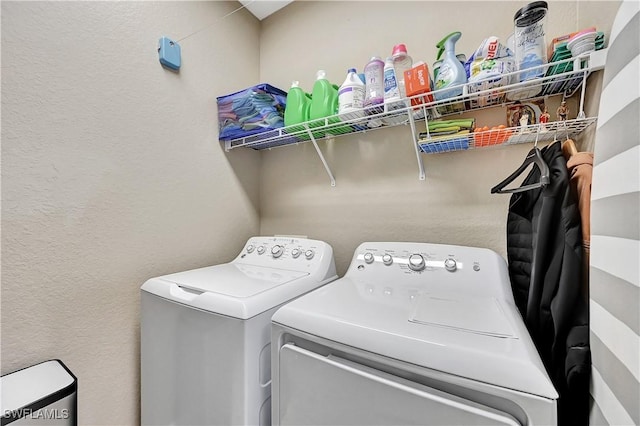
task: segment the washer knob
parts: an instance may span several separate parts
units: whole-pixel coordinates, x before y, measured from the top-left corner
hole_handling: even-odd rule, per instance
[[[382,260],[385,265],[390,265],[393,263],[393,259],[391,255],[387,254],[385,254],[384,256],[383,254]]]
[[[301,250],[297,248],[296,248],[292,250],[291,254],[293,258],[298,258],[300,256],[301,252]]]
[[[257,249],[257,253],[260,255],[264,253],[265,251],[265,247],[263,246],[259,246]]]
[[[457,269],[457,262],[452,258],[447,258],[444,262],[444,266],[447,271],[452,272],[456,271]]]
[[[314,257],[315,253],[313,250],[309,249],[310,250],[306,250],[304,254],[306,258],[306,259],[310,260]]]
[[[253,245],[249,245],[248,247],[247,245],[246,251],[247,249],[247,253],[252,253],[254,251],[255,247]]]
[[[372,253],[368,252],[366,253],[365,253],[363,257],[364,257],[364,261],[369,264],[373,263],[374,261],[374,256]]]
[[[409,268],[415,271],[420,271],[424,269],[426,265],[423,256],[419,254],[413,254],[409,257],[408,262]]]
[[[279,257],[283,254],[284,250],[282,246],[278,245],[274,245],[271,250],[271,253],[274,258],[278,258]]]

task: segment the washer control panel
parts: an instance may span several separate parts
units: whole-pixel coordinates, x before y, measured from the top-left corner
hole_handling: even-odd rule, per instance
[[[243,249],[236,259],[239,262],[280,268],[285,269],[298,270],[304,266],[306,270],[310,266],[321,264],[328,257],[332,257],[333,253],[331,248],[326,242],[301,237],[275,236],[273,237],[253,237],[248,240]]]

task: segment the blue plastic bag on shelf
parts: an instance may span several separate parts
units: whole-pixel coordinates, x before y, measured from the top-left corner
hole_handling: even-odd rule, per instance
[[[240,138],[276,129],[284,126],[284,114],[287,93],[279,88],[263,83],[234,93],[217,98],[219,133],[219,140],[228,140]]]

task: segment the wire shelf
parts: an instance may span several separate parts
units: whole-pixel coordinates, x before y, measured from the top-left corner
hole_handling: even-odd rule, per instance
[[[418,143],[422,152],[430,154],[466,150],[470,149],[512,145],[526,143],[547,143],[557,139],[559,140],[574,137],[584,131],[590,126],[597,122],[597,117],[587,117],[589,118],[550,122],[545,124],[536,124],[523,127],[510,127],[502,129],[490,130],[479,132],[471,132],[467,134],[418,139]]]
[[[259,150],[360,133],[407,124],[415,127],[415,121],[429,120],[463,112],[498,106],[505,106],[515,102],[529,99],[559,95],[569,97],[581,87],[590,73],[603,67],[604,62],[603,55],[593,52],[584,56],[562,60],[526,70],[530,72],[538,67],[544,76],[519,83],[519,72],[505,74],[500,78],[501,82],[518,81],[515,83],[498,86],[490,84],[486,81],[468,83],[463,86],[462,95],[442,100],[436,100],[439,92],[450,91],[450,88],[431,92],[430,100],[424,95],[414,96],[394,105],[394,109],[389,111],[389,106],[378,105],[369,107],[355,113],[341,114],[263,132],[245,137],[224,141],[226,150],[242,147],[248,147]],[[512,142],[498,136],[471,134],[465,137],[456,134],[436,140],[445,151],[460,150],[485,146],[511,144]],[[575,126],[569,129],[574,135],[582,130]],[[508,129],[512,132],[509,137],[515,137],[518,129]],[[415,142],[421,145],[427,145],[419,140]],[[591,58],[595,53],[596,59]],[[547,124],[548,128],[554,124]],[[437,145],[431,145],[431,149]]]
[[[414,96],[392,104],[375,105],[353,113],[335,115],[240,138],[224,141],[226,151],[243,146],[260,150],[308,142],[312,143],[329,177],[332,186],[336,186],[336,180],[317,142],[320,139],[328,139],[402,125],[406,125],[411,130],[412,140],[418,166],[418,178],[424,181],[426,177],[421,153],[438,153],[533,142],[550,142],[556,138],[575,137],[597,121],[597,117],[585,118],[583,110],[587,77],[592,72],[604,68],[607,50],[598,51],[528,69],[527,73],[537,70],[541,77],[520,82],[519,72],[505,74],[492,81],[471,82],[461,86],[461,95],[438,100],[444,91],[449,92],[451,87]],[[429,129],[429,121],[453,114],[506,105],[520,101],[558,95],[571,96],[581,88],[579,119],[527,126],[475,132],[472,124],[468,128],[468,133],[459,132],[430,138],[429,131],[424,137],[416,130],[416,121],[424,121],[425,129]]]

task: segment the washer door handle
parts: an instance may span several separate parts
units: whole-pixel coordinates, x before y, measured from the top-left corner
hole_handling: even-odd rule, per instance
[[[171,283],[169,289],[170,295],[178,299],[187,301],[191,301],[201,294],[204,293],[203,292],[190,289],[182,287],[174,283]]]

